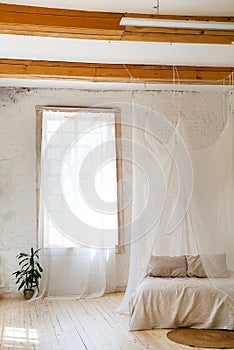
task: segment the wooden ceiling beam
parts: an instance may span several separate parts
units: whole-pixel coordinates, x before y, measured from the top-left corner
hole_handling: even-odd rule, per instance
[[[105,64],[83,63],[25,60],[0,59],[0,78],[13,78],[38,79],[74,80],[96,82],[109,82],[156,83],[174,83],[175,72],[173,66],[151,65],[135,65],[129,64],[125,65],[119,64]],[[234,81],[230,77],[233,71],[234,67],[212,67],[176,66],[177,83],[186,84],[206,84],[217,85],[230,84]]]
[[[122,17],[148,18],[155,18],[177,20],[194,20],[201,21],[234,22],[234,17],[213,17],[154,15],[128,14],[119,13],[97,12],[56,9],[17,5],[0,4],[0,33],[21,35],[42,36],[68,38],[110,40],[158,42],[170,42],[218,44],[231,44],[234,40],[234,31],[190,29],[166,28],[136,27],[120,26],[120,21]]]

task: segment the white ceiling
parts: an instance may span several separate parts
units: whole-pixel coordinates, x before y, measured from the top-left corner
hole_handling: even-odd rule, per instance
[[[158,13],[153,7],[157,4],[157,0],[48,0],[5,0],[0,3],[18,4],[36,6],[72,9],[94,11],[103,11],[137,13]],[[234,0],[159,0],[160,8],[160,14],[166,14],[197,15],[234,16]]]
[[[0,34],[0,55],[2,58],[19,59],[32,59],[56,61],[99,63],[110,63],[143,64],[176,65],[221,66],[230,66],[234,65],[234,45],[215,45],[193,44],[180,44],[141,42],[111,41],[66,39],[62,38],[36,37]]]

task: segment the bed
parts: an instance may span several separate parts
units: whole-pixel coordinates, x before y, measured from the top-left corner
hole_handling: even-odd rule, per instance
[[[147,276],[138,287],[134,294],[131,296],[129,304],[130,310],[130,331],[158,328],[172,328],[185,327],[211,329],[225,329],[234,330],[234,310],[230,301],[230,290],[233,291],[233,299],[234,297],[234,274],[231,273],[228,278],[215,278],[215,287],[222,286],[221,290],[212,286],[211,281],[207,278],[186,277],[180,278],[151,277]],[[227,289],[229,293],[225,293]]]

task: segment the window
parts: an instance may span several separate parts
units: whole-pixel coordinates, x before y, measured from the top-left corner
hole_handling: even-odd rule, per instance
[[[114,109],[66,108],[42,107],[38,109],[37,128],[37,156],[38,174],[40,169],[40,197],[39,193],[39,175],[37,180],[38,184],[38,210],[40,200],[40,225],[43,225],[43,237],[40,243],[44,248],[74,247],[80,244],[95,246],[99,246],[101,238],[103,246],[120,246],[120,231],[119,226],[121,218],[119,211],[118,181],[121,176],[121,169],[118,149],[116,140],[120,137],[120,125],[118,121],[118,111]],[[100,231],[98,236],[90,232],[96,231]],[[87,227],[94,228],[89,230]]]

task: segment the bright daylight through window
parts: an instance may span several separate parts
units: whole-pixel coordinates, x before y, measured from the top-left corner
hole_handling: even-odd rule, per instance
[[[45,248],[72,247],[79,245],[92,246],[116,246],[118,242],[118,212],[117,189],[116,128],[116,111],[109,109],[95,109],[85,108],[71,109],[67,108],[61,109],[45,108],[42,113],[41,171],[41,188],[40,199],[43,204],[40,208],[40,225],[43,225],[43,240],[42,244]]]

